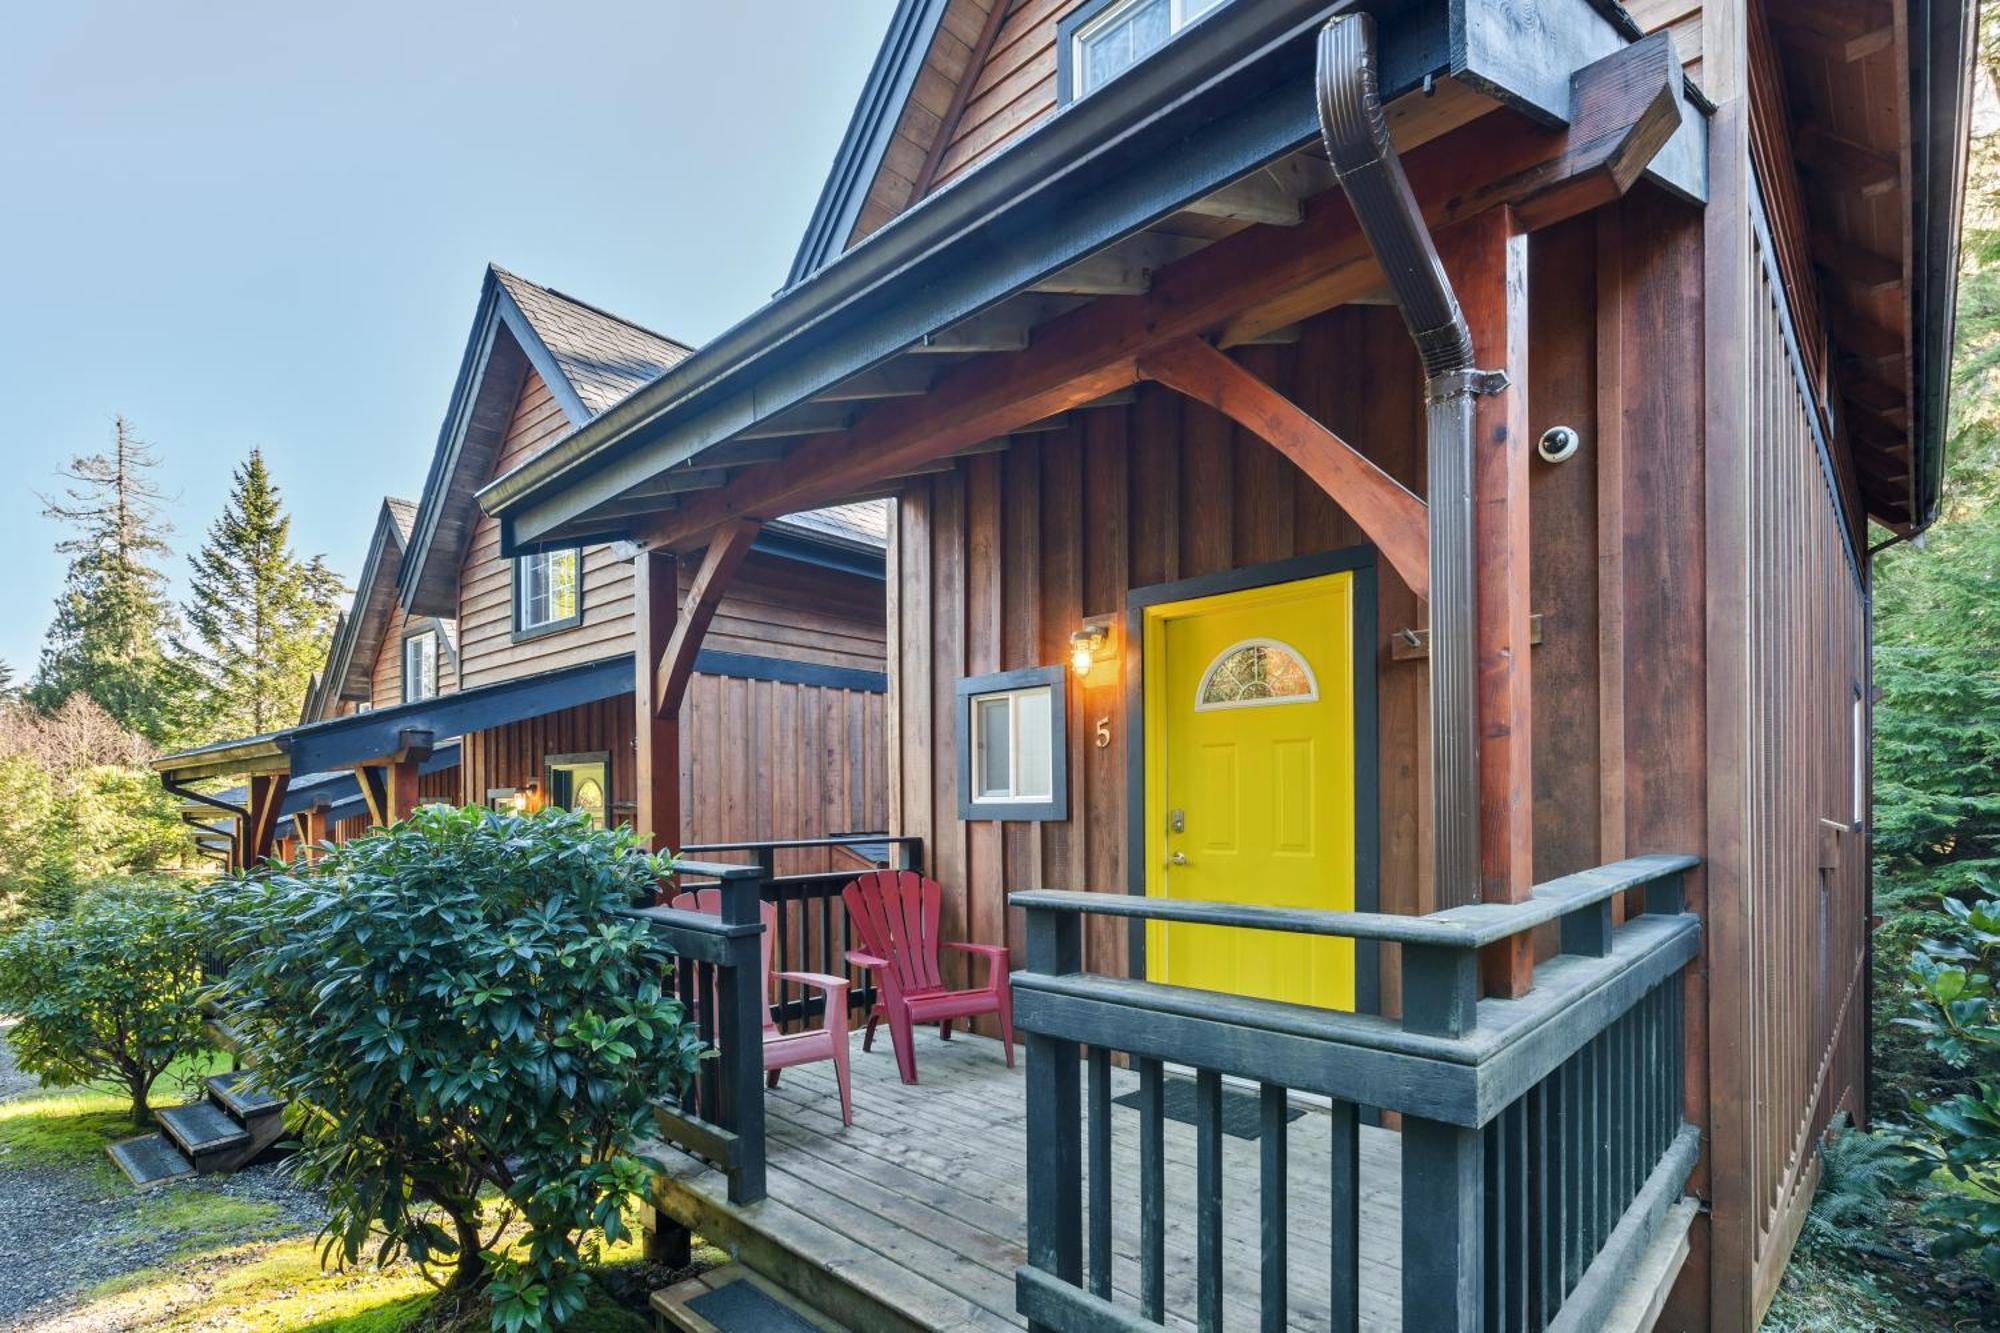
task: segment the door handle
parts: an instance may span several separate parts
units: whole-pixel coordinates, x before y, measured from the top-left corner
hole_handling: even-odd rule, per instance
[[[1182,852],[1174,852],[1167,857],[1167,865],[1171,867],[1183,867],[1189,864],[1186,854]]]

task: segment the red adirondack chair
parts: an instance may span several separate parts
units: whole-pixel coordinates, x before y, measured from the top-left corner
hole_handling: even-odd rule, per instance
[[[772,972],[772,947],[777,928],[777,908],[773,903],[762,903],[762,952],[767,1002],[775,980],[792,981],[821,991],[825,998],[823,1025],[820,1029],[793,1033],[780,1033],[767,1003],[764,1020],[762,1057],[769,1087],[777,1087],[781,1069],[825,1059],[833,1062],[844,1124],[852,1124],[848,1006],[849,979],[822,974],[792,971]],[[720,891],[712,887],[677,894],[669,905],[676,909],[720,915]]]
[[[902,1082],[918,1083],[912,1037],[914,1024],[937,1022],[948,1040],[952,1020],[991,1012],[998,1016],[1007,1066],[1014,1064],[1010,977],[1006,947],[939,940],[938,935],[942,886],[911,871],[881,870],[863,875],[844,887],[842,900],[864,947],[846,954],[848,961],[874,970],[880,998],[868,1021],[863,1048],[869,1051],[879,1021],[886,1015]],[[983,956],[988,964],[986,985],[952,991],[943,984],[939,966],[940,946]]]

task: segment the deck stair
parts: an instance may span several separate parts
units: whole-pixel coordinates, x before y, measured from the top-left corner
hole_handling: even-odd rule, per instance
[[[195,1175],[234,1171],[263,1155],[284,1135],[284,1102],[260,1089],[251,1070],[213,1076],[205,1081],[203,1099],[157,1112],[159,1131],[111,1144],[107,1151],[113,1162],[137,1185],[143,1187],[185,1179]]]
[[[837,1323],[788,1292],[738,1264],[729,1264],[687,1279],[670,1288],[652,1293],[651,1302],[657,1325],[664,1333],[848,1333],[847,1326]]]

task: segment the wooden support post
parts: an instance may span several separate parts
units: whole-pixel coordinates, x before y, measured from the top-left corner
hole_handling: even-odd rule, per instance
[[[676,617],[677,559],[669,550],[645,550],[634,559],[636,622],[635,632],[636,776],[635,832],[642,843],[655,851],[670,850],[683,840],[680,784],[678,715],[663,715],[656,695],[657,681],[656,667],[673,632]]]
[[[414,812],[419,800],[420,759],[415,757],[400,757],[393,760],[386,768],[387,795],[386,812],[389,823],[397,823],[406,819]]]
[[[1472,337],[1475,366],[1507,374],[1508,388],[1475,399],[1473,463],[1480,874],[1482,901],[1525,902],[1532,889],[1532,741],[1527,300],[1527,234],[1511,208],[1501,206],[1462,223],[1438,236],[1440,255],[1451,277]],[[1532,986],[1533,939],[1525,933],[1491,947],[1483,962],[1488,992],[1518,997]]]
[[[328,818],[329,804],[321,799],[299,814],[300,835],[307,861],[317,861],[320,854],[319,849],[328,839]]]
[[[1475,1330],[1482,1327],[1482,1285],[1484,1188],[1481,1131],[1406,1115],[1402,1130],[1403,1320],[1408,1328],[1430,1330]]]
[[[1026,1039],[1027,1140],[1038,1145],[1028,1162],[1028,1262],[1073,1287],[1083,1282],[1081,1071],[1081,1052],[1076,1043],[1032,1032]],[[1030,911],[1026,922],[1029,970],[1046,975],[1066,975],[1082,971],[1082,928],[1079,916],[1067,913]],[[1030,1330],[1047,1333],[1049,1326],[1031,1321]]]

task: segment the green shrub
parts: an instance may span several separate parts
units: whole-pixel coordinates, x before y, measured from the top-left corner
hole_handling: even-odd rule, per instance
[[[1916,1122],[1904,1132],[1913,1180],[1947,1175],[1956,1187],[1941,1190],[1923,1202],[1922,1215],[1940,1232],[1934,1248],[1941,1256],[1971,1255],[1994,1280],[2000,1280],[2000,984],[2000,896],[1984,896],[1972,904],[1950,897],[1942,902],[1952,929],[1942,938],[1926,940],[1910,957],[1907,979],[1913,998],[1901,1023],[1923,1035],[1925,1049],[1952,1068],[1973,1075],[1972,1090],[1911,1099]]]
[[[11,1038],[19,1066],[52,1087],[101,1082],[127,1090],[133,1123],[146,1123],[151,1086],[172,1062],[201,1048],[205,1034],[196,1001],[202,977],[195,959],[197,920],[185,895],[157,885],[103,888],[83,896],[68,916],[32,921],[0,937],[0,1009],[20,1016]]]
[[[212,890],[233,960],[221,998],[276,1090],[305,1105],[303,1169],[329,1196],[328,1250],[353,1263],[378,1234],[372,1257],[451,1269],[450,1288],[490,1295],[495,1327],[511,1332],[560,1324],[583,1309],[589,1282],[580,1266],[596,1236],[623,1237],[622,1211],[642,1193],[647,1172],[627,1151],[645,1134],[652,1099],[677,1095],[697,1063],[700,1043],[662,983],[667,963],[643,925],[612,913],[648,897],[667,864],[635,848],[628,830],[598,831],[583,817],[553,810],[530,818],[426,806],[400,825],[260,878],[229,881]],[[510,1212],[525,1223],[524,1243],[503,1253],[494,1243]],[[507,1207],[481,1211],[481,1192],[503,1195]]]

